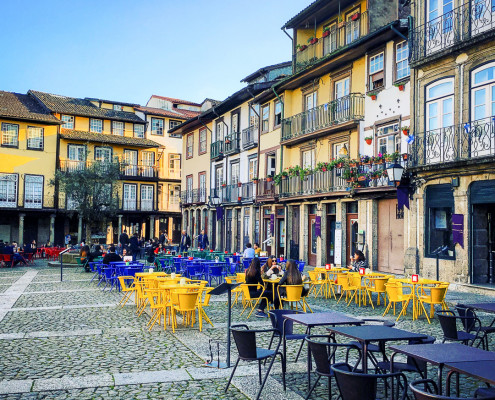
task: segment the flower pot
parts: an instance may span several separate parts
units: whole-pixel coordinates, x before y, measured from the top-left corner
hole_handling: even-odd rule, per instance
[[[351,180],[351,182],[356,182],[357,178],[356,180],[356,177],[352,177]]]
[[[238,197],[238,202],[241,202],[242,198],[240,197]]]
[[[238,182],[238,187],[241,187],[242,185],[242,183],[240,182]]]
[[[303,51],[308,47],[306,45],[302,45],[301,47],[300,45],[299,51]]]
[[[377,164],[383,164],[384,160],[382,159],[378,159],[380,160],[375,160],[374,163]]]
[[[311,44],[313,45],[314,44],[318,42],[318,38],[315,38],[311,40],[310,43]]]
[[[371,145],[372,143],[372,139],[365,139],[365,141],[367,145]]]
[[[403,160],[407,160],[408,159],[408,155],[409,154],[405,153],[402,155],[403,159]]]
[[[408,136],[409,134],[409,130],[405,129],[403,129],[402,132],[405,136]]]
[[[352,179],[350,178],[348,179],[346,179],[347,184],[348,183],[351,183],[352,181]]]
[[[366,176],[359,176],[358,179],[358,181],[365,181],[366,180]]]
[[[326,37],[330,35],[330,31],[325,31],[322,33],[322,37]]]
[[[342,21],[338,23],[338,28],[341,28],[345,26],[345,21]]]
[[[360,18],[360,14],[361,13],[357,12],[351,16],[351,20],[354,21],[358,20]]]
[[[372,100],[376,100],[377,99],[377,95],[375,94],[374,94],[370,95],[370,96]]]
[[[398,84],[399,91],[404,91],[405,87],[405,85],[401,84],[399,86]]]
[[[267,180],[267,182],[271,182],[273,179],[274,178],[268,177]]]
[[[349,163],[349,166],[354,168],[355,167],[358,165],[355,163]]]
[[[288,179],[288,176],[282,175],[282,179],[284,180]]]
[[[337,168],[342,168],[342,163],[339,163],[337,164],[336,165]]]

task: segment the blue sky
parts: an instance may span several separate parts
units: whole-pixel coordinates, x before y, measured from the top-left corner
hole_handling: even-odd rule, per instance
[[[32,0],[28,1],[1,1],[2,31],[0,42],[3,57],[0,66],[0,90],[24,93],[31,89],[77,97],[94,97],[145,104],[151,94],[174,97],[200,102],[206,97],[222,100],[243,86],[241,79],[262,66],[290,60],[291,42],[279,27],[309,4],[310,0],[107,0]]]

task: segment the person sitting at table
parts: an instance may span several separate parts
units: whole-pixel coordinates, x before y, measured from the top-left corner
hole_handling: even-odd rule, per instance
[[[243,253],[243,258],[254,258],[255,254],[255,252],[253,248],[252,247],[251,243],[247,243],[246,246],[246,248]]]
[[[352,261],[352,265],[348,267],[351,271],[358,272],[360,268],[367,268],[367,264],[366,259],[362,251],[358,250],[356,250],[354,254],[354,257],[351,257]]]
[[[294,260],[289,260],[286,265],[286,270],[283,276],[279,282],[279,286],[286,285],[303,285],[303,280],[297,264]],[[301,297],[306,297],[310,289],[303,288]],[[285,288],[280,288],[281,296],[285,294]]]
[[[260,248],[258,243],[254,243],[253,247],[255,252],[255,255],[258,256],[259,256],[259,255],[261,252],[261,248]]]
[[[278,275],[280,273],[280,269],[278,265],[274,262],[274,258],[270,257],[269,257],[266,262],[262,267],[261,269],[262,273],[268,276],[270,276],[274,274]]]
[[[103,254],[101,250],[101,246],[100,245],[96,245],[94,251],[89,253],[88,258],[88,262],[93,262],[95,258],[101,257]]]
[[[265,290],[263,291],[264,283],[261,276],[260,263],[259,258],[253,258],[248,269],[246,271],[245,280],[246,284],[260,284],[262,288],[260,289],[254,286],[249,286],[249,291],[251,298],[257,298],[261,296],[261,294],[268,299],[272,299],[273,293],[269,290]],[[267,305],[266,299],[262,299],[258,305],[258,309],[254,316],[261,318],[268,318],[268,315],[264,311]]]
[[[109,250],[103,259],[102,263],[107,265],[111,262],[115,262],[122,261],[122,259],[119,255],[115,253],[115,247],[112,245],[109,249]]]

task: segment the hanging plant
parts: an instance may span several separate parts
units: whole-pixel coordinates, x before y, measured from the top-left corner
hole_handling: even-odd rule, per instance
[[[308,43],[312,45],[318,42],[318,38],[312,36],[308,39]]]
[[[402,133],[406,136],[409,136],[409,132],[410,130],[409,126],[404,126],[400,129],[402,129]]]
[[[369,137],[365,137],[365,142],[368,144],[366,145],[371,145],[372,143],[373,137],[371,136],[367,136]]]
[[[322,37],[326,37],[330,35],[330,26],[329,28],[328,26],[323,29]]]
[[[307,47],[307,45],[302,45],[298,44],[296,47],[297,50],[300,51],[304,51]]]

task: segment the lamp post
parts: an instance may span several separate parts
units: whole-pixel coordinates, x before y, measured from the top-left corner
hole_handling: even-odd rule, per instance
[[[389,180],[393,181],[395,186],[398,186],[401,180],[403,174],[404,168],[399,164],[395,162],[395,163],[391,165],[386,169]]]

